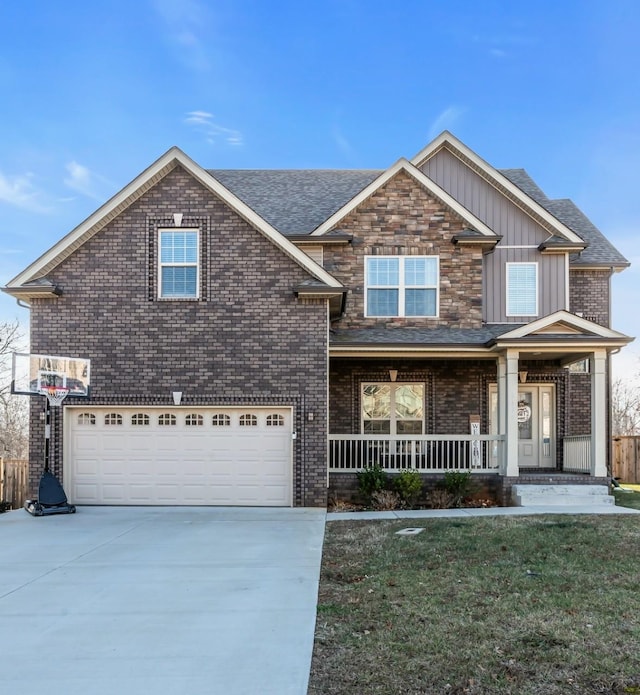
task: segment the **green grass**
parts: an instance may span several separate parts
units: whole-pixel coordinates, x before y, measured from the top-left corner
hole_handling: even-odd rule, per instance
[[[614,492],[615,501],[616,505],[640,510],[640,492],[628,490],[615,489]]]
[[[515,695],[569,693],[640,693],[640,617],[638,594],[640,582],[640,520],[634,516],[546,516],[406,521],[352,521],[327,523],[309,694],[315,695],[348,694],[509,693]],[[423,534],[400,537],[394,532],[409,525],[425,527]]]

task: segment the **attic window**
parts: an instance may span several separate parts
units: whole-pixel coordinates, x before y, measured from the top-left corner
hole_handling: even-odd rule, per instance
[[[160,229],[159,234],[158,252],[159,258],[158,289],[160,298],[171,299],[197,299],[199,295],[199,235],[198,230],[192,229]]]

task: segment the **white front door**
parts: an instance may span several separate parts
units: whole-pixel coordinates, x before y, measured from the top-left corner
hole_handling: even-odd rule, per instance
[[[555,385],[520,384],[518,391],[517,416],[518,422],[518,460],[519,468],[556,468],[555,451]],[[498,433],[497,402],[497,385],[491,384],[489,393],[490,411],[490,432],[494,434]]]

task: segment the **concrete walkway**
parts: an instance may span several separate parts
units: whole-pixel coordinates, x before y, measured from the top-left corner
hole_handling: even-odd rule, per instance
[[[68,695],[182,695],[186,693],[306,695],[312,653],[325,512],[313,509],[168,508],[146,507],[79,507],[77,514],[34,518],[22,510],[0,514],[0,679],[2,692],[61,693]]]
[[[571,506],[549,505],[550,506],[522,507],[461,508],[457,509],[440,509],[375,512],[332,512],[327,514],[327,521],[347,520],[388,519],[419,519],[457,517],[515,516],[526,516],[544,514],[589,514],[593,515],[630,514],[640,514],[640,510],[632,509],[613,505],[600,507],[592,506]]]

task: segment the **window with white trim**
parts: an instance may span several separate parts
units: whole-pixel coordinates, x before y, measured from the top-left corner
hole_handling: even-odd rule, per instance
[[[132,414],[131,421],[132,426],[146,426],[150,425],[150,418],[148,414],[140,413]]]
[[[185,426],[204,426],[204,419],[202,415],[198,414],[190,414],[185,417]]]
[[[231,419],[229,415],[219,413],[212,416],[212,426],[216,427],[218,426],[225,427],[231,425]]]
[[[365,258],[365,316],[370,317],[437,317],[439,308],[439,256],[370,256]]]
[[[158,255],[159,261],[158,284],[159,298],[178,298],[197,299],[199,295],[199,231],[192,229],[161,229],[158,233]]]
[[[538,316],[538,262],[506,262],[506,316]]]
[[[250,414],[242,414],[239,419],[239,425],[244,427],[245,426],[253,427],[258,425],[258,419],[256,415]]]
[[[177,426],[177,419],[175,415],[171,414],[161,414],[158,419],[158,425],[163,426]]]
[[[104,422],[105,426],[122,425],[123,423],[123,419],[121,414],[115,413],[109,413],[105,415]]]
[[[425,388],[423,383],[363,383],[361,393],[361,406],[362,434],[371,434],[410,435],[424,433],[424,415],[425,407],[424,402]]]

